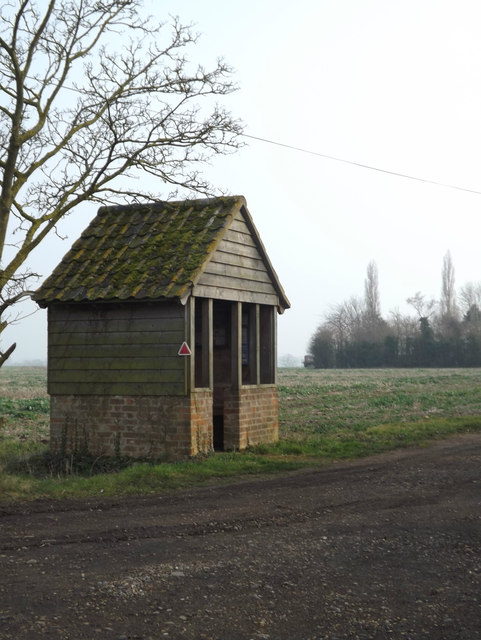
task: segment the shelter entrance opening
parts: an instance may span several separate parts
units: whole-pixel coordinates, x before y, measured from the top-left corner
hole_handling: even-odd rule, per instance
[[[232,404],[234,395],[240,396],[241,389],[275,384],[275,309],[271,306],[258,304],[202,299],[197,298],[195,304],[195,388],[212,388],[212,422],[214,450],[221,451],[227,448],[229,439],[228,430],[237,430],[242,416],[240,408],[237,418],[233,417]]]

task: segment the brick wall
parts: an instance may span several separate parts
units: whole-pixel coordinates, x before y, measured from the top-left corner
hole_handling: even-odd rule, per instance
[[[224,448],[229,449],[243,449],[254,444],[274,442],[278,440],[278,395],[276,386],[265,385],[258,387],[244,387],[237,391],[227,390],[224,396]]]
[[[117,455],[144,458],[176,459],[208,453],[212,450],[212,392],[208,390],[197,390],[190,397],[168,396],[51,396],[51,450],[57,452],[64,448],[68,451],[85,449],[95,455]]]
[[[92,396],[56,395],[51,396],[51,448],[52,452],[80,450],[86,450],[93,455],[122,456],[170,460],[210,453],[213,448],[213,412],[212,390],[198,389],[189,396]],[[238,391],[226,390],[224,397],[224,449],[241,449],[260,443],[277,441],[278,437],[278,395],[276,386],[264,385],[259,387],[244,387]]]

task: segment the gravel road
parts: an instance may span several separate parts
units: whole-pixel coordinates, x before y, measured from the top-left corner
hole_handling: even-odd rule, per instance
[[[448,439],[425,448],[406,450],[293,474],[149,497],[0,505],[0,639],[137,640],[182,639],[251,640],[422,639],[481,639],[481,434],[469,434]]]

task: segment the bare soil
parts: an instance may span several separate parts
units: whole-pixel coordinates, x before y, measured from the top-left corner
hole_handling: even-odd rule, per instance
[[[0,639],[143,639],[281,640],[360,639],[481,639],[481,433],[454,437],[423,449],[407,450],[280,477],[253,480],[153,497],[0,505]]]

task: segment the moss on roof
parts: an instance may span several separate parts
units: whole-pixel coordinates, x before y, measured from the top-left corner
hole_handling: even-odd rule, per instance
[[[242,206],[246,206],[245,199],[241,196],[107,207],[100,208],[97,215],[33,297],[42,307],[54,302],[107,301],[136,299],[141,300],[181,297],[187,293],[202,271],[206,263]]]

